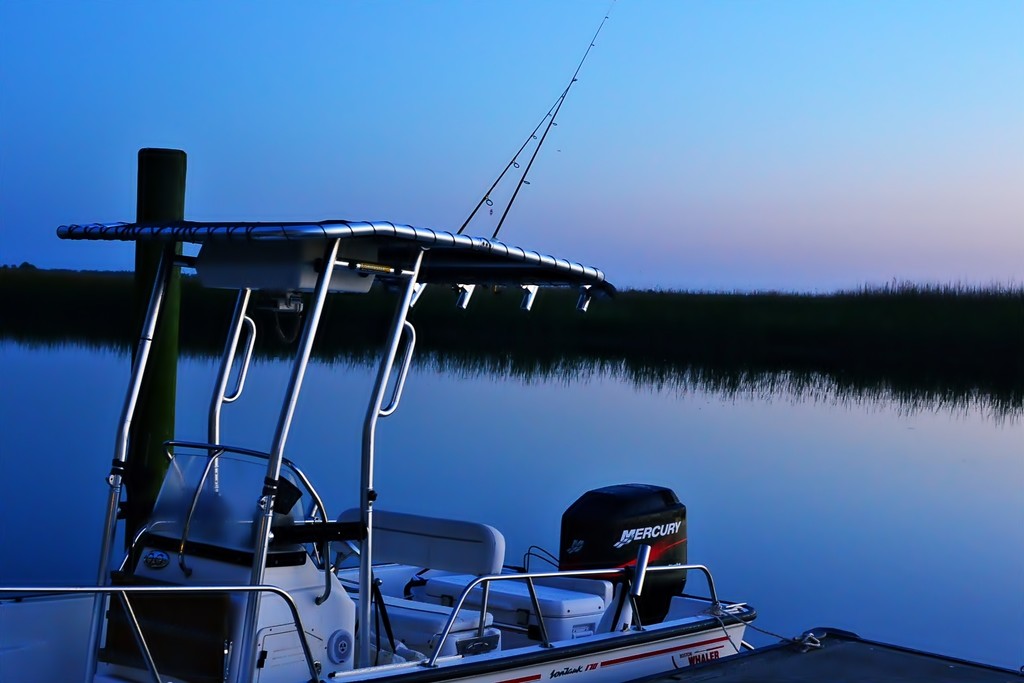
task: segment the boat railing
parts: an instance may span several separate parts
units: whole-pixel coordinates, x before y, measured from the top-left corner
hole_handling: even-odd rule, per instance
[[[271,593],[281,598],[289,609],[309,672],[312,680],[320,680],[322,665],[314,657],[294,599],[284,590],[276,586],[265,585],[251,586],[152,586],[135,585],[129,586],[49,587],[0,587],[0,595],[37,595],[50,597],[61,595],[80,595],[84,594],[117,596],[124,610],[134,638],[153,683],[162,683],[163,679],[157,668],[139,621],[129,599],[129,594],[220,594],[243,593]],[[229,645],[225,643],[225,655]]]
[[[641,553],[637,566],[604,569],[568,570],[548,572],[528,572],[481,576],[468,583],[456,601],[442,631],[437,645],[428,659],[424,661],[424,666],[431,668],[435,666],[445,643],[457,620],[459,614],[474,589],[480,587],[482,592],[479,612],[478,635],[483,636],[485,627],[489,590],[492,583],[500,581],[522,581],[526,583],[534,613],[537,618],[540,639],[542,647],[551,647],[535,584],[536,580],[563,578],[588,578],[598,580],[622,581],[622,593],[629,591],[629,599],[639,597],[646,573],[700,571],[706,578],[709,594],[712,614],[720,614],[722,610],[710,570],[704,565],[682,565],[678,564],[655,566],[647,566],[647,555]]]

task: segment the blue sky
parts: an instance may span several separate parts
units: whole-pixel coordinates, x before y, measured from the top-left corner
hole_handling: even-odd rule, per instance
[[[505,241],[600,267],[619,286],[735,290],[769,289],[824,291],[892,281],[991,283],[1024,282],[1024,0],[707,2],[618,0],[501,234]],[[132,251],[125,245],[65,243],[54,237],[58,224],[134,219],[136,153],[140,147],[176,147],[188,152],[188,219],[371,219],[455,230],[564,86],[609,5],[605,1],[255,2],[59,2],[0,1],[0,264],[33,263],[42,267],[129,269]],[[482,221],[473,232],[489,235],[493,225]]]

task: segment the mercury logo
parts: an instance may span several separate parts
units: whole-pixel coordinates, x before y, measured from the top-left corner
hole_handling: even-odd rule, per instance
[[[612,546],[617,549],[635,541],[671,535],[676,533],[681,529],[682,521],[676,521],[659,525],[646,527],[622,530],[620,539]]]

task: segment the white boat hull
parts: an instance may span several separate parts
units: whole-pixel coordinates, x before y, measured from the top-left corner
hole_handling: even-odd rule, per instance
[[[418,661],[335,673],[325,671],[327,681],[404,681],[420,683],[457,680],[478,683],[521,683],[558,679],[596,683],[629,681],[736,654],[741,646],[746,625],[742,622],[721,626],[685,619],[639,630],[594,636],[580,641],[560,641],[546,647],[535,645],[469,657],[455,656],[440,658],[432,669]],[[93,600],[89,595],[0,600],[0,680],[33,683],[75,682],[85,680],[88,629]],[[269,669],[258,672],[252,683],[304,683],[308,679]],[[142,672],[129,678],[102,672],[92,679],[94,683],[120,683],[127,680],[147,680]]]
[[[439,661],[435,669],[425,669],[419,664],[398,665],[375,671],[361,670],[335,676],[332,681],[406,681],[420,683],[457,680],[478,683],[526,683],[558,679],[591,683],[622,683],[687,667],[692,664],[722,658],[739,652],[746,624],[735,624],[723,629],[702,630],[685,635],[674,635],[679,629],[670,625],[630,633],[626,638],[636,640],[636,644],[623,646],[615,641],[623,639],[623,633],[596,637],[584,647],[559,643],[548,649],[538,647],[479,656],[471,659],[458,657]],[[586,650],[584,654],[571,654],[581,650]],[[420,668],[419,672],[411,672],[410,668]]]

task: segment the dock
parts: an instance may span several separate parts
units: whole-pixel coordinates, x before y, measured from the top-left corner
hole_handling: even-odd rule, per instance
[[[1022,683],[1024,676],[1021,672],[863,639],[855,634],[837,629],[819,628],[807,632],[801,640],[781,642],[722,659],[694,665],[669,673],[642,679],[633,683],[715,682],[714,683],[906,683],[921,681],[932,683]]]

